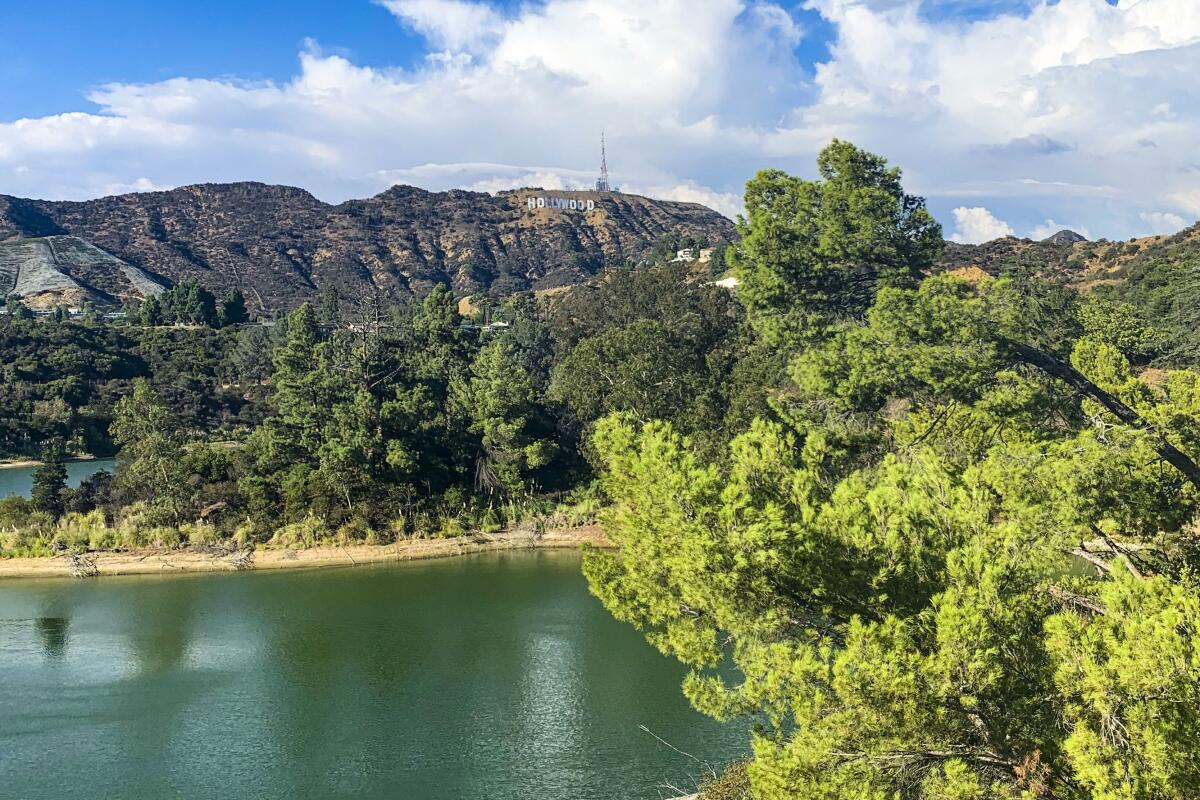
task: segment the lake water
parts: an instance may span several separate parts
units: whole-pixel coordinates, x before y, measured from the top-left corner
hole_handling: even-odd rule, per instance
[[[680,693],[681,666],[659,655],[632,629],[612,619],[586,590],[577,554],[545,551],[478,555],[440,561],[317,571],[0,583],[0,795],[16,798],[387,798],[391,800],[654,800],[672,795],[665,782],[692,789],[701,766],[638,729],[641,724],[685,753],[720,765],[746,750],[746,725],[720,726],[691,710]]]
[[[28,498],[32,489],[32,480],[36,467],[21,466],[17,467],[0,467],[0,500],[13,494]],[[115,459],[96,459],[85,461],[66,462],[68,486],[77,487],[83,479],[102,471],[112,472],[115,468]]]

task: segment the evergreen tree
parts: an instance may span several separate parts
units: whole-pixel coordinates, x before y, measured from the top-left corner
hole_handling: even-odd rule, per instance
[[[165,323],[162,302],[158,295],[149,295],[141,304],[138,310],[138,317],[141,324],[148,327],[152,327],[161,325]]]
[[[56,440],[46,445],[42,454],[41,463],[34,472],[31,499],[31,503],[35,509],[49,514],[56,518],[62,515],[64,508],[64,493],[66,489],[67,470],[64,461],[64,453],[62,443]]]
[[[1009,279],[969,282],[948,274],[923,280],[880,269],[868,306],[850,313],[858,288],[831,305],[797,265],[819,265],[832,244],[819,237],[778,238],[782,222],[821,217],[814,188],[791,182],[787,198],[773,198],[771,215],[751,214],[743,259],[768,240],[760,262],[739,265],[762,287],[785,287],[801,315],[752,294],[747,302],[765,336],[790,332],[808,345],[792,354],[792,387],[778,403],[784,422],[758,420],[715,459],[706,457],[671,424],[615,414],[598,423],[595,441],[611,506],[603,520],[618,552],[590,552],[584,566],[591,588],[612,612],[693,668],[683,688],[696,707],[718,718],[752,717],[754,758],[746,771],[756,800],[792,798],[1182,800],[1200,793],[1200,553],[1194,528],[1200,502],[1200,375],[1180,371],[1151,382],[1141,378],[1121,349],[1141,340],[1134,325],[1111,313],[1073,327],[1046,326],[1029,303],[1052,295]],[[829,234],[878,230],[875,203],[837,209]],[[887,264],[889,250],[878,242],[862,253]]]
[[[247,323],[249,317],[244,296],[239,289],[233,288],[227,292],[217,311],[217,326],[222,327]]]
[[[145,380],[137,380],[131,394],[117,403],[110,431],[113,442],[120,447],[114,485],[127,502],[146,501],[164,521],[176,525],[183,521],[187,494],[187,473],[184,461],[184,435],[178,419]]]
[[[12,319],[19,320],[26,320],[34,318],[33,312],[22,302],[18,299],[10,299],[8,303],[9,314]]]
[[[479,449],[475,472],[475,489],[507,496],[518,495],[531,488],[532,473],[548,464],[556,449],[545,413],[538,407],[533,378],[524,367],[513,341],[502,335],[482,348],[472,364],[471,377],[453,385],[453,399],[458,411],[469,420],[469,430],[478,437]]]
[[[746,217],[739,222],[740,239],[730,250],[729,259],[740,282],[737,298],[744,303],[755,327],[768,341],[778,345],[794,343],[841,319],[860,317],[872,303],[877,286],[913,286],[942,247],[941,228],[927,211],[923,199],[903,192],[900,169],[887,167],[887,160],[835,139],[818,157],[819,180],[810,181],[775,170],[763,170],[746,185]]]

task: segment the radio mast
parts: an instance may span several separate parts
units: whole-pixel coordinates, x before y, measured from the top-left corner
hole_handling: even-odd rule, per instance
[[[604,131],[602,132],[601,143],[601,171],[600,176],[595,185],[595,191],[600,192],[611,192],[616,190],[611,187],[609,179],[606,156],[606,144]]]

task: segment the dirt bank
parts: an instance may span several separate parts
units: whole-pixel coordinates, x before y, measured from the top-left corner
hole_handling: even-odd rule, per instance
[[[386,545],[322,546],[298,550],[267,548],[258,548],[242,569],[251,570],[312,568],[331,566],[347,566],[394,561],[405,561],[447,557],[498,550],[576,548],[585,543],[601,547],[611,546],[599,525],[575,528],[550,530],[539,536],[527,531],[507,531],[494,534],[479,534],[448,539],[408,540]],[[167,574],[238,571],[236,556],[187,549],[179,550],[148,550],[92,553],[98,575]],[[70,576],[69,565],[66,557],[0,558],[0,578],[41,578]]]

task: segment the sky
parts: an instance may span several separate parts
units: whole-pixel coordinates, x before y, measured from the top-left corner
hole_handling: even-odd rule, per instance
[[[612,179],[628,192],[704,203],[732,217],[740,211],[743,185],[758,169],[773,167],[812,177],[816,153],[835,136],[881,154],[903,169],[908,190],[924,196],[950,238],[971,243],[1007,235],[1043,238],[1062,228],[1110,240],[1176,231],[1200,219],[1200,80],[1200,0],[256,0],[184,3],[141,0],[0,0],[0,193],[50,199],[82,199],[204,182],[252,180],[301,186],[329,203],[376,194],[399,182],[431,189],[584,188],[596,180],[601,130],[607,134]]]

